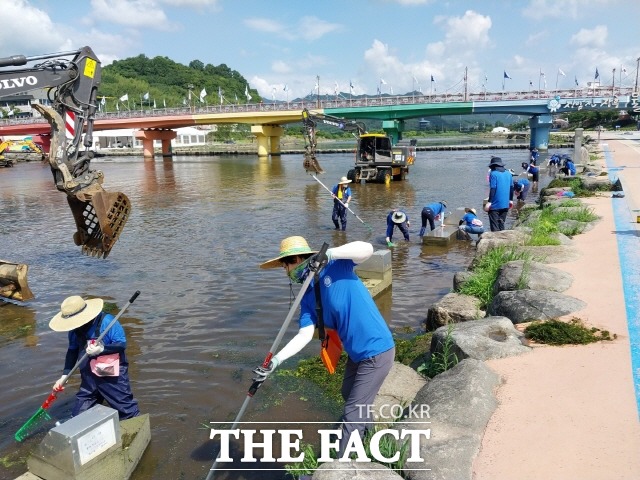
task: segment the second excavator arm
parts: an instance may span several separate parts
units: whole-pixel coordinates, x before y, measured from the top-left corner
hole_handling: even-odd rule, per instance
[[[324,172],[316,158],[316,149],[317,145],[316,134],[316,121],[320,121],[325,124],[330,125],[346,132],[353,132],[356,138],[365,133],[366,129],[363,123],[319,113],[311,113],[306,107],[302,112],[303,131],[305,139],[304,167],[306,172],[313,171],[317,174]]]
[[[97,106],[97,92],[101,79],[101,63],[89,46],[76,51],[56,53],[30,57],[19,55],[0,59],[0,84],[4,95],[21,93],[37,89],[48,89],[48,95],[51,106],[34,104],[33,108],[42,114],[51,125],[51,143],[49,153],[49,162],[57,190],[65,192],[78,230],[73,235],[75,244],[82,247],[82,252],[88,255],[106,258],[128,220],[131,208],[129,200],[123,192],[106,192],[102,186],[104,178],[101,171],[89,169],[93,154],[89,149],[92,140],[94,119]],[[30,67],[18,69],[5,69],[9,66],[22,66],[38,60],[45,60]]]

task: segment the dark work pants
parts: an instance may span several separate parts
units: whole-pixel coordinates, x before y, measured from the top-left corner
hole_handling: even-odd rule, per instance
[[[373,429],[373,423],[372,408],[366,408],[373,405],[375,398],[387,375],[393,366],[395,354],[395,347],[374,357],[357,362],[348,359],[341,392],[345,402],[342,420],[342,436],[339,446],[339,457],[344,452],[352,432],[357,430],[362,438],[367,427]]]
[[[409,231],[406,222],[404,222],[400,224],[394,224],[394,227],[390,236],[389,235],[389,240],[392,240],[393,236],[393,233],[396,227],[402,232],[403,236],[406,241],[410,241]]]
[[[426,229],[427,222],[428,220],[431,231],[435,229],[434,212],[429,208],[424,207],[421,213],[422,226],[421,224],[420,236],[423,236]]]
[[[332,215],[332,220],[334,224],[336,229],[340,228],[338,221],[339,219],[342,226],[342,230],[346,230],[347,220],[347,209],[341,204],[338,201],[334,200],[334,205]]]
[[[491,210],[488,213],[490,224],[490,230],[493,232],[497,231],[501,231],[505,229],[505,221],[507,217],[508,212],[508,208],[503,209]]]
[[[139,415],[139,411],[137,402],[134,398],[131,389],[128,374],[128,366],[120,364],[118,377],[99,377],[92,373],[89,364],[87,360],[81,370],[81,382],[80,389],[76,395],[76,403],[72,412],[72,416],[76,416],[81,413],[104,401],[112,408],[119,412],[119,419],[128,419]]]

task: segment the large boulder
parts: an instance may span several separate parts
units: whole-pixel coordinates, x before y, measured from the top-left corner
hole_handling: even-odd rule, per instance
[[[531,261],[518,260],[505,263],[500,268],[495,282],[493,286],[494,295],[501,291],[513,291],[522,289],[541,290],[547,290],[559,292],[563,292],[571,286],[573,279],[571,275],[561,270],[551,267],[539,262]]]
[[[433,335],[430,349],[431,353],[442,353],[448,336],[450,344],[450,353],[455,354],[458,360],[469,358],[480,360],[486,360],[513,356],[528,352],[531,349],[523,344],[524,334],[516,329],[510,319],[505,317],[489,317],[482,319],[453,325],[450,332],[448,327],[441,327],[436,330]]]
[[[479,450],[483,433],[490,418],[498,405],[494,392],[500,382],[500,377],[479,360],[465,359],[449,370],[436,376],[417,394],[413,404],[417,406],[428,406],[429,418],[421,416],[410,417],[394,425],[400,433],[403,429],[414,430],[429,430],[429,439],[420,434],[419,453],[424,462],[405,462],[405,477],[410,480],[459,480],[472,478],[472,463]]]
[[[321,464],[315,471],[311,480],[402,480],[402,476],[390,469],[378,463],[363,463],[352,460],[348,462],[340,462],[336,460],[334,461]]]
[[[500,246],[519,245],[523,245],[528,241],[529,237],[525,232],[517,230],[503,230],[505,231],[491,232],[485,232],[478,243],[477,246],[476,258],[478,258],[492,249]]]
[[[384,381],[374,401],[374,420],[383,423],[390,423],[389,415],[399,411],[399,407],[394,406],[406,406],[414,399],[417,392],[425,386],[429,380],[415,371],[414,369],[398,362],[395,362],[391,370]]]
[[[555,318],[575,312],[584,308],[587,304],[580,300],[557,292],[529,290],[519,290],[515,291],[502,291],[496,295],[488,309],[490,315],[508,317],[514,324]]]
[[[469,279],[473,274],[472,272],[467,270],[468,271],[460,271],[455,273],[453,279],[453,288],[454,292],[459,291],[464,283],[469,280]]]
[[[426,326],[428,330],[432,330],[438,327],[452,323],[458,323],[481,318],[485,316],[486,312],[480,308],[480,300],[475,297],[458,293],[449,293],[433,304],[428,310],[426,322]]]
[[[572,245],[569,238],[568,243],[561,245],[527,246],[518,246],[516,251],[528,253],[533,261],[535,261],[547,264],[563,263],[573,261],[579,258],[580,254]],[[560,233],[557,238],[562,238]],[[568,237],[564,236],[564,240]]]

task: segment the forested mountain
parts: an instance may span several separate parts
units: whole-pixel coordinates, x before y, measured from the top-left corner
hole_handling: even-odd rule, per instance
[[[216,66],[204,63],[199,60],[194,60],[187,66],[178,63],[166,57],[149,58],[142,54],[136,57],[115,61],[102,69],[102,81],[98,94],[99,98],[106,97],[107,110],[113,110],[119,99],[127,94],[128,100],[119,103],[131,107],[143,105],[152,107],[155,103],[158,108],[183,106],[189,103],[189,93],[191,89],[191,104],[199,105],[210,104],[220,105],[220,92],[224,103],[247,103],[247,88],[251,103],[260,102],[261,98],[256,90],[250,89],[247,81],[241,74],[224,64]],[[204,89],[207,95],[202,97],[205,102],[199,102]]]

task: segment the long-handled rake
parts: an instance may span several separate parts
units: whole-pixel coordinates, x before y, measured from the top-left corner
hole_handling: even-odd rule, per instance
[[[47,410],[56,399],[58,392],[52,391],[35,414],[31,416],[23,426],[15,433],[14,437],[16,441],[21,442],[39,428],[41,424],[52,419]],[[130,299],[122,308],[95,341],[99,342],[116,322],[132,302],[133,303],[140,293],[140,291],[136,291]],[[67,376],[61,387],[65,385],[71,376],[87,358],[89,354],[85,353],[76,363]]]

